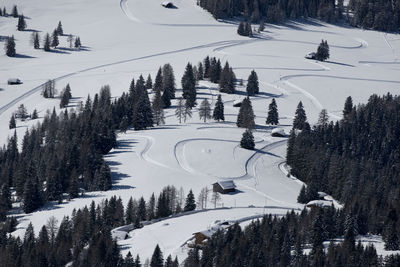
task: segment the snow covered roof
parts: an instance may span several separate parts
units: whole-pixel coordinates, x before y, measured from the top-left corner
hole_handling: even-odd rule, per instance
[[[167,7],[173,6],[173,3],[170,1],[164,1],[163,3],[162,1],[162,6]]]
[[[271,134],[280,135],[285,136],[285,132],[284,129],[280,128],[274,128],[271,132]]]
[[[224,190],[231,189],[235,189],[236,187],[235,182],[234,184],[233,180],[224,180],[222,181],[217,181],[217,182],[221,187]]]

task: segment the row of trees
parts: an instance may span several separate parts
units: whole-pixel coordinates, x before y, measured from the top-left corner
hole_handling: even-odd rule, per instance
[[[12,11],[10,15],[15,18],[18,18],[19,16],[17,5],[15,5],[12,7]],[[3,9],[0,8],[0,16],[4,16],[4,17],[8,16],[8,14],[6,8],[7,7],[3,7]]]
[[[357,107],[353,105],[351,97],[347,98],[343,112],[343,119],[335,123],[329,121],[326,110],[322,111],[317,125],[311,129],[306,119],[304,110],[300,102],[293,127],[302,131],[292,131],[288,140],[287,157],[287,162],[291,167],[291,173],[308,184],[307,189],[303,189],[298,201],[306,202],[315,197],[317,191],[326,192],[345,204],[344,211],[356,218],[359,234],[374,233],[383,235],[385,242],[385,247],[390,250],[396,250],[400,248],[400,221],[398,217],[400,210],[400,176],[399,154],[400,116],[400,97],[388,94],[382,97],[373,94],[369,99],[368,103]]]
[[[278,23],[283,21],[288,18],[293,19],[304,17],[318,18],[330,23],[335,22],[341,19],[344,11],[343,0],[336,1],[332,0],[315,0],[311,1],[305,0],[282,0],[278,1],[274,0],[205,0],[198,0],[198,5],[209,11],[216,19],[225,18],[232,18],[236,16],[242,15],[246,21],[257,23],[265,17],[267,22]]]
[[[352,20],[351,18],[350,24],[357,27],[361,27],[369,29],[373,29],[383,31],[399,31],[400,27],[400,0],[350,0],[348,7],[353,13]]]
[[[200,254],[198,248],[192,249],[189,253],[184,266],[197,267],[218,266],[321,266],[398,266],[400,262],[400,257],[396,255],[383,258],[377,255],[377,251],[373,245],[363,246],[360,242],[356,242],[357,230],[354,223],[355,218],[332,208],[314,208],[309,211],[305,209],[299,215],[292,211],[283,216],[266,215],[262,220],[253,222],[243,230],[237,224],[229,228],[226,232],[218,231],[206,244]],[[343,241],[338,243],[332,240],[337,237],[343,237]],[[324,242],[330,243],[326,251]],[[311,248],[310,252],[305,252],[305,248]]]

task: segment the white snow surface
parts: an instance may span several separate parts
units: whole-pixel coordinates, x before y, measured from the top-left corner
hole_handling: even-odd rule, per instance
[[[315,123],[322,108],[327,108],[331,120],[340,118],[345,98],[351,95],[355,104],[365,103],[371,94],[400,94],[400,44],[398,35],[336,26],[313,20],[289,22],[283,25],[266,25],[266,30],[251,39],[236,35],[237,24],[218,21],[195,4],[196,0],[175,0],[176,9],[165,9],[159,0],[0,0],[0,5],[10,12],[13,4],[27,17],[28,31],[16,32],[17,19],[10,17],[0,17],[0,45],[3,45],[5,36],[15,35],[18,56],[14,59],[0,54],[0,139],[4,144],[14,131],[7,128],[12,113],[23,103],[31,113],[35,107],[41,118],[54,107],[59,111],[59,99],[44,99],[40,94],[41,85],[49,79],[55,79],[59,92],[69,82],[74,97],[71,107],[98,92],[102,85],[110,84],[113,97],[118,97],[127,90],[133,77],[150,74],[154,78],[159,66],[169,62],[174,67],[179,95],[180,81],[187,61],[196,63],[208,55],[220,58],[223,64],[227,59],[238,77],[244,80],[244,86],[237,86],[238,94],[232,95],[221,94],[225,105],[225,122],[201,122],[196,111],[187,123],[180,125],[174,115],[174,108],[166,109],[166,125],[145,131],[120,133],[117,138],[119,146],[105,156],[112,169],[113,187],[111,191],[86,193],[84,197],[60,204],[50,203],[32,214],[25,214],[18,210],[13,211],[20,223],[13,235],[22,237],[30,221],[37,232],[50,216],[54,216],[60,221],[74,209],[89,205],[91,201],[99,203],[105,198],[117,195],[126,203],[130,197],[148,199],[153,192],[157,195],[166,184],[181,187],[187,192],[192,189],[197,197],[201,189],[221,179],[233,179],[239,191],[235,194],[223,195],[218,207],[276,206],[283,209],[304,207],[295,201],[303,183],[293,177],[288,177],[284,162],[286,147],[286,138],[271,137],[271,127],[265,125],[268,104],[276,97],[280,119],[279,127],[289,132],[297,103],[303,101],[310,122]],[[151,255],[155,242],[162,243],[162,249],[175,255],[182,255],[176,249],[196,231],[205,230],[212,220],[244,218],[262,212],[258,207],[200,213],[173,219],[165,228],[175,229],[173,237],[164,232],[160,222],[136,231],[131,239],[123,244],[123,251],[131,250],[133,254]],[[253,69],[257,72],[260,83],[260,94],[251,98],[256,117],[256,151],[243,150],[239,145],[243,129],[238,129],[235,124],[238,108],[233,107],[234,102],[244,97],[247,77]],[[42,50],[34,50],[29,43],[32,31],[39,31],[41,40],[47,32],[52,33],[58,22],[62,21],[64,32],[80,36],[84,48],[79,51],[70,49],[65,36],[60,37],[60,45],[56,52],[47,53]],[[304,55],[316,49],[322,38],[330,44],[330,61],[322,62],[304,59]],[[218,85],[204,81],[199,84],[198,99],[207,98],[214,104],[218,93]],[[19,141],[27,129],[39,121],[16,121]],[[24,81],[22,85],[7,85],[7,79],[17,77]],[[266,212],[278,213],[275,208]]]

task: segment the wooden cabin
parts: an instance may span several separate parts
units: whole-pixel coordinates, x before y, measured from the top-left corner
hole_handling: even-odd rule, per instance
[[[231,193],[236,191],[236,186],[233,180],[226,180],[222,181],[219,181],[213,184],[213,192],[217,192],[223,194]]]

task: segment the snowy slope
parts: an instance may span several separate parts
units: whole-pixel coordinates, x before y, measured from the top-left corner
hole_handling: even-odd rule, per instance
[[[86,197],[56,205],[50,203],[40,210],[29,215],[19,214],[20,225],[14,234],[21,236],[31,220],[37,232],[50,216],[55,216],[59,221],[72,210],[113,195],[119,195],[125,203],[132,196],[137,198],[143,195],[147,199],[153,192],[157,193],[166,185],[182,186],[186,193],[192,188],[196,196],[204,186],[209,186],[219,178],[234,178],[240,193],[223,196],[219,206],[278,206],[284,208],[301,208],[296,199],[302,184],[298,181],[287,177],[279,166],[284,162],[286,145],[285,138],[270,137],[271,128],[265,125],[266,111],[272,97],[276,98],[283,128],[288,132],[298,101],[303,101],[310,122],[314,124],[321,109],[326,107],[332,119],[340,118],[345,97],[352,95],[355,104],[365,102],[371,94],[400,93],[399,63],[400,39],[397,35],[334,26],[315,21],[289,23],[285,25],[267,25],[264,32],[252,39],[241,37],[236,34],[236,25],[215,21],[212,16],[195,5],[195,0],[174,0],[178,9],[164,9],[158,0],[31,0],[0,0],[0,6],[6,6],[9,12],[13,4],[17,4],[20,12],[27,16],[28,29],[40,31],[41,38],[47,32],[51,33],[61,19],[65,32],[80,36],[85,49],[80,51],[70,50],[64,36],[57,53],[46,53],[29,46],[31,31],[16,32],[16,19],[0,17],[0,36],[15,35],[19,57],[12,59],[0,54],[0,105],[0,140],[4,143],[13,132],[8,129],[8,122],[11,115],[22,102],[30,113],[36,107],[41,117],[55,106],[58,110],[59,100],[45,100],[40,95],[40,86],[48,79],[57,79],[56,86],[60,91],[68,82],[72,87],[73,103],[84,101],[87,95],[96,93],[102,85],[109,84],[115,98],[128,89],[131,79],[150,73],[154,77],[159,66],[169,62],[174,67],[178,89],[185,65],[189,61],[195,64],[207,55],[219,57],[222,61],[228,60],[238,78],[246,80],[251,70],[256,69],[260,82],[260,95],[251,99],[256,115],[256,153],[242,149],[238,146],[243,130],[235,127],[238,109],[232,106],[233,102],[244,97],[245,87],[239,87],[239,95],[223,95],[226,123],[210,122],[203,124],[195,111],[188,123],[180,125],[174,115],[174,109],[166,110],[166,126],[138,132],[130,131],[117,137],[120,145],[106,156],[113,172],[114,186],[111,191],[86,193]],[[321,39],[327,39],[331,49],[331,61],[322,63],[304,59],[304,55],[316,49]],[[201,82],[198,97],[216,101],[217,86],[208,82]],[[154,248],[152,242],[146,248],[137,243],[132,252],[148,255]],[[27,127],[34,125],[36,121],[18,122],[17,132],[20,140]],[[10,86],[5,83],[9,77],[17,77],[23,80],[24,85]],[[189,228],[176,239],[185,241],[196,228]],[[244,209],[238,214],[243,217],[253,215],[255,211]],[[177,244],[167,247],[173,254]],[[236,216],[234,208],[226,217]]]

